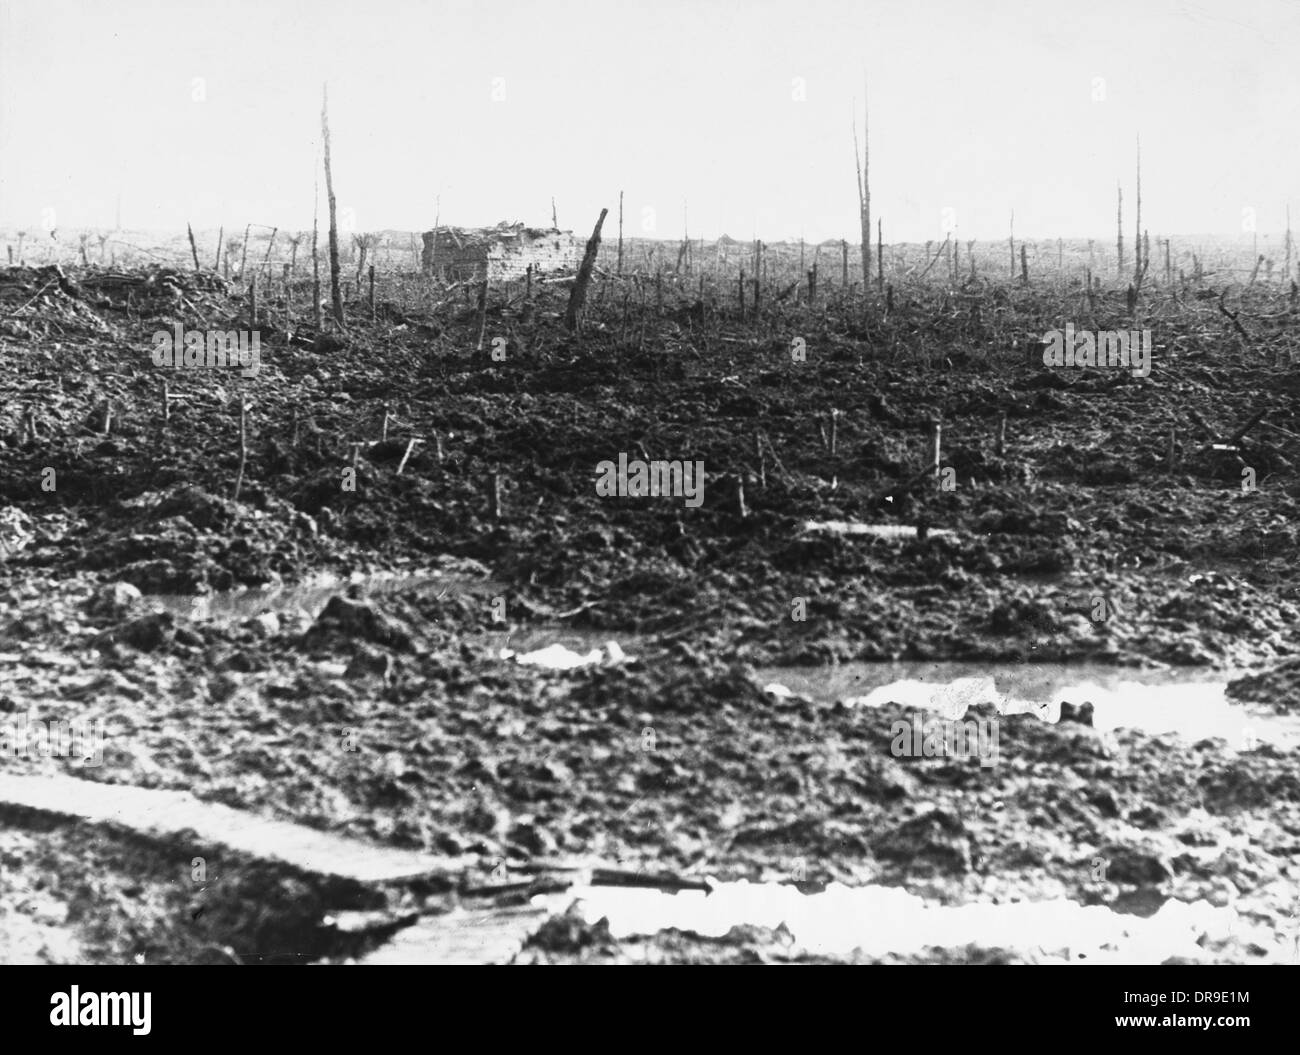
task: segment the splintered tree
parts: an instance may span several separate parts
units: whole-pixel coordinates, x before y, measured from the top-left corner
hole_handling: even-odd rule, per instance
[[[1285,266],[1284,283],[1291,281],[1293,246],[1293,241],[1291,225],[1290,207],[1288,203],[1286,207],[1286,226],[1284,243],[1285,249]]]
[[[364,273],[367,259],[371,251],[379,246],[381,242],[381,236],[376,233],[363,233],[354,235],[352,241],[356,251],[357,259],[356,281],[358,290]]]
[[[1141,162],[1140,135],[1137,139],[1136,152],[1136,180],[1134,262],[1134,287],[1140,289],[1143,276],[1145,272],[1144,257],[1143,234],[1141,220],[1141,208],[1142,204],[1141,189]]]
[[[869,137],[866,90],[864,79],[864,130],[860,156],[856,128],[856,113],[852,124],[860,210],[861,248],[864,293],[870,274],[870,254],[871,236],[870,213],[869,168]]]
[[[584,256],[571,292],[565,318],[565,326],[571,332],[577,331],[580,314],[584,305],[588,286],[599,248],[603,223],[608,212],[607,207],[602,209],[592,235],[587,244]]]
[[[296,259],[300,247],[305,237],[305,232],[299,232],[285,236],[290,249],[290,260],[289,265],[291,274],[296,270]]]
[[[313,316],[315,328],[318,334],[323,330],[322,321],[320,274],[318,244],[319,180],[319,169],[314,167],[314,187],[313,220],[311,247],[313,278]]]
[[[1122,219],[1122,186],[1117,184],[1117,277],[1122,278],[1124,263],[1124,245]]]
[[[341,293],[338,236],[336,216],[336,201],[332,181],[330,142],[327,111],[328,107],[328,89],[326,84],[323,93],[323,101],[321,118],[322,126],[324,169],[326,180],[329,221],[328,244],[333,315],[336,323],[340,326],[345,325],[343,302]]]

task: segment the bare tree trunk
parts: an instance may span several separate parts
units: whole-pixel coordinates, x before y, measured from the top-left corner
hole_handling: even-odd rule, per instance
[[[883,293],[884,282],[883,273],[883,234],[882,221],[878,218],[877,223],[877,279],[878,291]]]
[[[603,207],[590,239],[587,243],[585,253],[572,289],[566,313],[565,322],[566,328],[571,332],[576,332],[581,311],[585,302],[587,290],[599,248],[602,227],[608,210]]]
[[[320,333],[323,327],[321,304],[321,292],[318,239],[319,185],[319,177],[318,172],[314,177],[314,197],[312,243],[313,293],[313,314],[316,333]]]
[[[192,252],[193,259],[196,272],[200,270],[200,266],[194,237],[191,225],[187,221],[187,232]]]
[[[1122,223],[1122,187],[1117,186],[1117,277],[1122,277],[1124,262]]]
[[[866,93],[864,83],[864,137],[861,160],[858,156],[858,148],[855,119],[853,129],[855,153],[855,163],[857,167],[860,211],[861,237],[861,250],[863,274],[863,289],[865,294],[870,274],[870,225],[869,153],[868,117]]]
[[[263,262],[259,271],[259,275],[267,270],[273,250],[275,239],[278,233],[278,227],[274,228],[272,233]]]
[[[330,143],[327,112],[328,98],[326,85],[323,92],[322,119],[323,152],[329,216],[329,228],[328,241],[333,315],[336,323],[341,327],[345,322],[340,283],[339,252],[336,213],[336,200],[332,183]]]
[[[1134,286],[1140,289],[1141,282],[1144,270],[1143,264],[1144,248],[1142,241],[1141,210],[1141,171],[1140,136],[1137,141],[1136,168],[1136,204],[1135,233],[1134,248],[1135,252],[1134,271]]]
[[[369,247],[367,235],[362,235],[357,238],[356,243],[358,250],[358,259],[356,281],[358,293],[365,268]]]
[[[679,255],[678,270],[680,272],[682,268],[682,262],[685,261],[686,269],[686,273],[689,274],[690,260],[690,241],[688,229],[688,213],[687,204],[684,200],[683,205],[683,241],[681,254]]]

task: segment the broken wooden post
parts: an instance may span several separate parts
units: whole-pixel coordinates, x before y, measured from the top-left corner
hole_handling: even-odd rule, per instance
[[[374,266],[372,263],[368,268],[369,294],[368,292],[369,308],[372,320],[374,320],[376,311],[375,296],[375,271]]]
[[[478,333],[475,350],[482,351],[484,344],[486,324],[488,281],[485,277],[479,287],[477,308],[478,312]]]
[[[196,272],[200,270],[200,266],[197,251],[196,245],[191,225],[187,221],[187,232],[192,253],[194,265]]]
[[[1009,225],[1010,274],[1010,278],[1014,281],[1015,273],[1015,266],[1016,258],[1014,236],[1014,210],[1012,210]]]
[[[603,207],[591,237],[587,243],[585,253],[570,295],[565,321],[566,328],[571,332],[577,332],[580,314],[585,303],[587,290],[599,247],[602,227],[609,210]]]
[[[396,474],[398,476],[402,475],[404,469],[413,451],[416,444],[421,441],[417,438],[411,438],[408,442],[406,449],[397,469]]]
[[[236,480],[233,493],[233,501],[238,502],[243,482],[247,458],[247,437],[246,416],[248,405],[246,401],[241,398],[239,410],[239,461]]]
[[[1004,410],[999,416],[995,449],[996,455],[1000,458],[1004,456],[1007,419],[1007,414]]]
[[[291,265],[287,262],[282,265],[283,290],[285,300],[283,316],[283,327],[287,332],[290,328],[292,315]]]
[[[930,419],[930,464],[935,475],[939,474],[941,466],[941,434],[942,428],[940,419],[936,417]]]

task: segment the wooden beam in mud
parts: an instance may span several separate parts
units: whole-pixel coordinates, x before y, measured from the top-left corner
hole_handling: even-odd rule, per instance
[[[254,858],[277,861],[309,874],[344,878],[363,883],[392,882],[432,875],[457,876],[478,864],[478,857],[449,858],[369,843],[199,800],[187,792],[100,783],[73,778],[0,774],[0,817],[9,822],[31,812],[112,827],[154,839],[180,839],[223,847]]]

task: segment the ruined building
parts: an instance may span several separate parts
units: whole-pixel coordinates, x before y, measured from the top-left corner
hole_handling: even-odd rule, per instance
[[[447,281],[481,280],[485,277],[490,281],[523,277],[531,264],[534,274],[578,269],[581,248],[571,232],[552,229],[528,228],[519,223],[513,225],[502,223],[494,227],[474,229],[443,227],[423,234],[422,266],[425,272]]]

